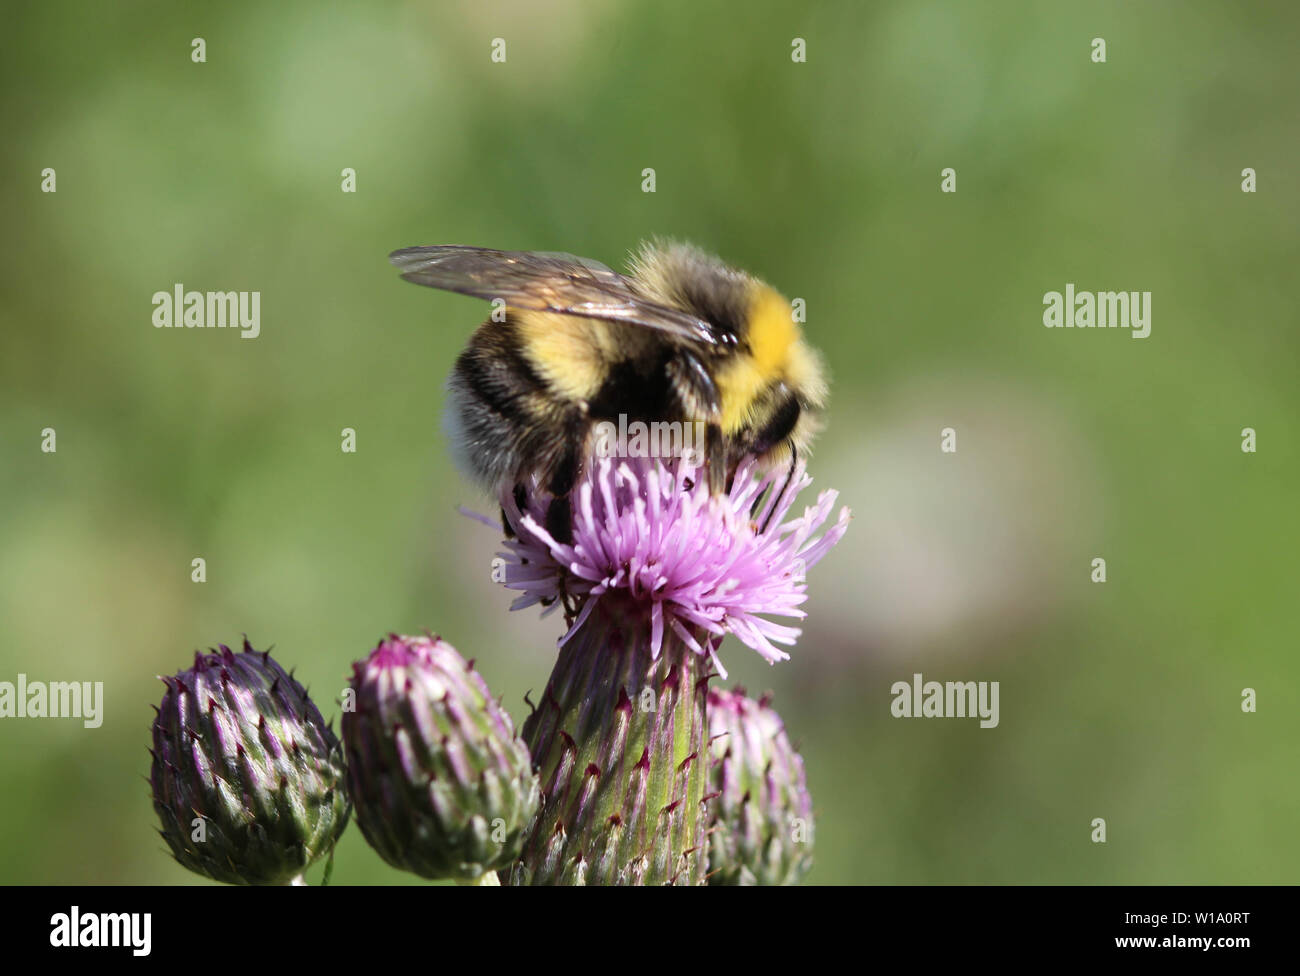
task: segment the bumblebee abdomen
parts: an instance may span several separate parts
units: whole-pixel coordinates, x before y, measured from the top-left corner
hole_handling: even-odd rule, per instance
[[[515,319],[482,324],[456,362],[447,386],[451,395],[445,422],[459,467],[489,488],[497,489],[527,475],[536,473],[544,482],[552,478],[559,467],[571,463],[570,456],[588,437],[584,404],[566,398],[535,365],[521,339]]]

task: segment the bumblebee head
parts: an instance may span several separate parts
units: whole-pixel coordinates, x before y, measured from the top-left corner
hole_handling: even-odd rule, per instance
[[[818,417],[826,402],[827,389],[821,357],[804,339],[790,301],[763,281],[692,246],[679,243],[654,241],[646,243],[630,263],[639,290],[659,302],[688,310],[713,325],[727,340],[717,344],[710,370],[720,395],[722,431],[733,444],[736,456],[755,455],[772,464],[788,458],[791,449],[804,454],[820,425]]]

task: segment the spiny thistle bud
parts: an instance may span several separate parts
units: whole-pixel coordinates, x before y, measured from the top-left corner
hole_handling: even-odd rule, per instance
[[[709,689],[708,712],[712,754],[711,789],[717,793],[710,841],[709,882],[716,885],[792,885],[805,875],[812,863],[813,819],[802,759],[790,744],[780,717],[771,707],[768,695],[755,702],[739,688],[732,691]]]
[[[344,788],[343,750],[304,688],[266,652],[256,652],[245,639],[243,651],[235,654],[225,645],[207,654],[196,653],[193,667],[162,679],[167,688],[153,725],[151,782],[155,808],[162,823],[161,833],[179,863],[196,872],[230,884],[284,884],[297,879],[310,864],[330,851],[346,825],[350,808]]]
[[[427,878],[473,881],[515,860],[539,802],[539,790],[526,749],[518,738],[510,717],[492,697],[483,678],[450,645],[438,638],[391,636],[354,667],[351,708],[345,703],[342,731],[349,759],[348,781],[361,829],[371,845],[387,863]]]

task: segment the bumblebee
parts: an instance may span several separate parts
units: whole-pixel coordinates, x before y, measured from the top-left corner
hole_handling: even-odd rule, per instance
[[[467,246],[410,247],[394,251],[389,257],[406,281],[494,301],[495,314],[474,332],[450,374],[448,424],[459,465],[490,490],[522,492],[532,477],[551,497],[546,527],[561,542],[571,538],[569,493],[592,455],[593,430],[602,422],[703,423],[703,452],[711,492],[725,492],[739,462],[753,456],[765,467],[794,462],[810,443],[827,393],[819,355],[803,341],[789,302],[770,286],[687,244],[648,242],[633,256],[627,276],[592,260],[559,253],[494,250]]]

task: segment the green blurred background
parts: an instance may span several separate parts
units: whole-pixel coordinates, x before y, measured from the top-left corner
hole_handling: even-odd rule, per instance
[[[103,680],[105,722],[0,720],[0,882],[193,883],[162,849],[145,783],[150,705],[197,648],[248,635],[304,678],[329,717],[350,666],[386,630],[434,629],[471,657],[520,720],[549,673],[559,621],[506,612],[509,596],[487,578],[496,536],[455,509],[492,507],[452,470],[440,427],[444,378],[484,305],[401,283],[385,258],[394,247],[439,243],[570,251],[618,265],[645,235],[685,237],[808,301],[808,332],[833,369],[831,417],[811,469],[856,511],[848,537],[812,574],[808,627],[791,661],[771,668],[738,643],[723,650],[733,676],[755,692],[769,688],[805,756],[818,816],[815,882],[1293,882],[1297,880],[1297,380],[1297,7],[1281,3],[449,3],[104,4],[89,1],[9,5],[0,50],[5,245],[0,271],[0,680]],[[1066,285],[1154,292],[1152,335],[1043,329],[1042,295]],[[917,672],[929,679],[1000,681],[1001,725],[892,719],[889,686]],[[152,293],[185,287],[262,292],[262,336],[151,327]],[[404,883],[350,827],[337,853],[338,883]],[[958,430],[957,455],[938,452],[944,426]],[[942,168],[956,168],[958,193],[939,193]],[[1108,559],[1108,583],[1089,581],[1094,556]],[[358,453],[340,452],[341,428],[357,429]],[[1108,821],[1108,843],[1090,843],[1092,818]],[[791,62],[791,38],[807,39],[808,63]],[[57,169],[57,194],[39,192],[44,167]],[[357,193],[339,192],[342,168],[356,168]],[[1258,714],[1241,713],[1244,687],[1258,690]],[[190,62],[191,38],[207,40],[207,63]],[[1240,451],[1245,426],[1258,430],[1258,454]],[[1246,166],[1258,170],[1258,194],[1240,192]],[[57,454],[39,451],[45,426],[57,429]],[[207,559],[208,582],[189,581],[194,557]],[[642,168],[656,168],[657,193],[641,192]],[[489,60],[492,38],[507,40],[507,62]],[[1107,64],[1089,59],[1096,36],[1107,40]]]

